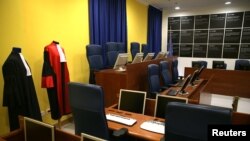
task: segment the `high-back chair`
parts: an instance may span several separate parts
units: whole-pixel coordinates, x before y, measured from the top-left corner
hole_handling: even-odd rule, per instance
[[[162,61],[159,63],[160,69],[160,71],[161,77],[163,81],[164,86],[168,87],[172,86],[173,83],[172,78],[171,71],[169,65],[170,64],[166,61]]]
[[[180,79],[183,79],[179,77],[178,66],[178,61],[176,58],[174,61],[173,59],[172,66],[172,79],[173,83],[177,83]]]
[[[223,61],[221,61],[213,60],[212,64],[212,68],[215,69],[226,69],[227,68],[227,64]]]
[[[141,44],[141,52],[144,53],[143,58],[145,58],[149,52],[149,49],[147,44]]]
[[[149,92],[149,97],[151,98],[155,98],[157,93],[159,93],[161,90],[160,81],[159,70],[159,66],[156,64],[149,64],[148,67],[148,76]]]
[[[94,84],[95,84],[95,79],[94,72],[100,70],[104,68],[104,64],[102,51],[102,47],[100,45],[92,44],[91,44],[86,46],[86,54],[89,65],[90,71],[89,79],[89,83]]]
[[[80,135],[82,131],[84,133],[85,133],[105,139],[109,140],[109,134],[107,122],[105,114],[104,105],[104,96],[102,88],[100,86],[91,84],[82,84],[74,82],[71,82],[68,84],[69,88],[69,96],[70,104],[72,111],[73,117],[75,124],[75,134]]]
[[[192,67],[195,68],[199,68],[203,66],[205,67],[203,68],[207,68],[207,61],[192,61]]]
[[[249,70],[250,68],[250,62],[247,60],[236,60],[235,63],[235,70]]]
[[[117,58],[117,57],[119,53],[119,48],[117,47],[117,43],[115,42],[107,42],[106,45],[106,50],[107,54],[108,64],[109,67],[113,67]]]
[[[101,87],[97,85],[89,84],[83,84],[75,82],[71,82],[68,84],[69,90],[69,99],[72,112],[73,118],[75,125],[75,134],[77,135],[81,135],[81,133],[89,134],[90,135],[107,140],[111,140],[115,138],[111,136],[109,131],[105,112],[104,99],[104,93]],[[115,137],[120,137],[126,134],[127,133],[127,129],[126,128],[122,128],[119,130],[114,131],[113,135],[115,135]]]
[[[122,42],[117,42],[116,45],[118,48],[118,52],[121,53],[125,53],[126,52],[125,48],[125,44]]]
[[[186,104],[185,103],[175,102],[170,102],[166,106],[165,119],[166,117],[165,128],[165,140],[168,141],[176,140],[185,141],[202,141],[207,140],[207,137],[208,125],[217,124],[231,124],[232,110],[227,108],[211,106],[211,105]]]
[[[132,61],[133,60],[136,54],[140,52],[140,44],[137,42],[131,42],[130,49],[132,57]]]

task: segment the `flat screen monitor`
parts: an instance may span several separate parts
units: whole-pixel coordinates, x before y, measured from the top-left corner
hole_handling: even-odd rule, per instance
[[[143,58],[143,62],[152,60],[153,56],[154,58],[155,53],[148,53],[144,59]]]
[[[55,141],[54,128],[55,127],[49,124],[44,123],[40,121],[36,120],[26,117],[24,117],[24,131],[25,141]]]
[[[124,68],[128,61],[128,54],[126,53],[119,53],[114,66],[113,69],[117,69],[121,70],[124,69]]]
[[[205,67],[206,66],[202,66],[198,71],[196,78],[196,80],[198,80]]]
[[[213,69],[224,69],[224,61],[213,61],[213,67],[212,65]]]
[[[99,138],[100,137],[96,137],[85,133],[81,133],[81,141],[107,141],[107,140]]]
[[[198,75],[199,70],[195,70],[192,75],[190,79],[189,84],[193,86],[194,85],[194,81],[195,81]]]
[[[165,52],[159,52],[155,58],[156,59],[161,59],[165,58],[166,54]]]
[[[165,119],[165,113],[166,109],[165,111],[166,105],[170,102],[178,102],[187,103],[188,101],[188,99],[186,98],[174,96],[162,95],[158,94],[156,97],[155,109],[154,116],[156,117]]]
[[[119,100],[118,104],[118,108],[119,110],[123,110],[136,113],[144,114],[145,106],[146,96],[146,92],[144,91],[138,91],[132,90],[120,89]]]
[[[189,74],[185,79],[183,84],[178,93],[181,94],[189,94],[185,92],[185,89],[187,85],[188,85],[191,78],[191,74]]]
[[[137,53],[132,62],[132,64],[139,63],[141,63],[143,59],[143,54],[145,53]]]

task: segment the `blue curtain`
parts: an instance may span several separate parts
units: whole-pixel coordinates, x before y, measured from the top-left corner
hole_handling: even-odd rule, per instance
[[[125,43],[125,50],[127,53],[127,29],[126,8],[126,0],[89,0],[89,10],[90,40],[90,44],[97,44],[102,45],[103,49],[104,60],[106,60],[106,56],[105,43],[108,42],[121,42]]]
[[[160,51],[161,51],[161,47],[162,33],[162,11],[153,7],[150,5],[148,9],[148,29],[147,38],[147,42],[149,49],[149,51],[157,53]]]

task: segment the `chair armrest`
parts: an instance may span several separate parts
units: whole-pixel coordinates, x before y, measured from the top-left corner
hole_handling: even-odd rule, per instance
[[[128,129],[126,128],[121,128],[121,129],[113,131],[113,136],[116,137],[121,137],[127,134],[128,133]]]

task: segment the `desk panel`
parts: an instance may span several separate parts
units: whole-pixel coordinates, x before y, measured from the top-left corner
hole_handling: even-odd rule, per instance
[[[105,94],[105,107],[108,107],[118,102],[118,95],[121,88],[126,89],[135,90],[148,91],[147,67],[150,64],[159,64],[159,62],[163,60],[161,59],[157,59],[159,60],[154,60],[133,64],[128,64],[126,67],[126,71],[122,72],[116,71],[112,69],[102,70],[98,72],[95,73],[96,84],[102,86]],[[168,60],[170,65],[171,65],[171,59],[166,59],[164,60]]]

